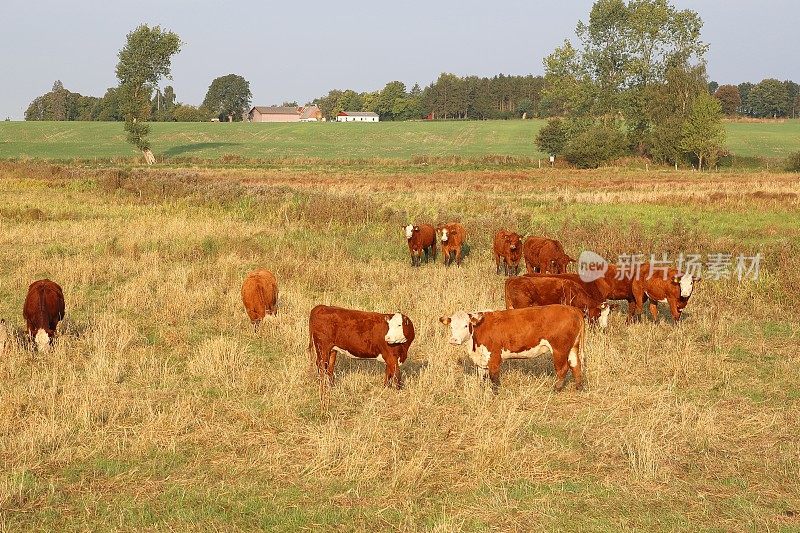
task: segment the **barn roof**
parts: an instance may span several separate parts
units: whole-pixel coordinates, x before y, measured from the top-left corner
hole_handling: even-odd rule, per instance
[[[348,111],[344,111],[340,113],[340,115],[351,116],[376,117],[379,115],[373,112],[366,112]]]
[[[251,114],[253,111],[257,111],[262,114],[270,114],[293,115],[298,115],[299,111],[297,107],[268,106],[254,106],[251,110]]]

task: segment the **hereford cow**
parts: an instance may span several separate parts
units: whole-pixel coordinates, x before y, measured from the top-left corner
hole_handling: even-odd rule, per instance
[[[455,262],[460,267],[462,259],[462,247],[465,241],[466,235],[464,227],[459,223],[449,223],[441,225],[437,228],[441,237],[441,248],[444,258],[444,262],[445,266],[449,266],[452,262],[452,254],[455,254]]]
[[[55,337],[57,325],[65,316],[65,304],[62,289],[58,284],[48,279],[34,281],[29,287],[23,309],[23,316],[26,321],[28,334],[40,351],[48,351]]]
[[[649,309],[654,321],[658,319],[657,303],[667,303],[675,323],[679,321],[684,308],[693,292],[695,284],[699,282],[700,278],[695,277],[690,274],[681,274],[678,270],[671,268],[665,271],[653,269],[649,263],[640,267],[638,278],[634,278],[632,282],[632,291],[635,302],[633,314],[638,321],[643,311],[644,300],[649,300]]]
[[[531,358],[551,352],[557,379],[554,390],[559,391],[563,389],[568,370],[572,369],[576,390],[582,390],[582,365],[585,328],[582,314],[577,308],[561,305],[547,305],[547,306],[478,313],[460,311],[449,317],[441,317],[440,322],[450,326],[451,337],[450,344],[465,345],[469,356],[476,365],[480,376],[485,379],[488,374],[495,392],[499,386],[499,372],[502,361],[508,359]]]
[[[409,318],[401,313],[385,314],[353,310],[322,305],[318,305],[312,309],[309,320],[310,346],[311,355],[316,357],[316,365],[319,373],[326,373],[330,384],[334,382],[334,370],[337,354],[363,359],[372,359],[386,364],[384,386],[394,384],[398,389],[402,386],[400,366],[406,360],[409,348],[415,337],[414,325]]]
[[[536,272],[556,274],[565,273],[570,262],[575,262],[575,260],[568,256],[565,252],[563,247],[559,241],[551,239],[536,237],[528,237],[523,244],[523,255],[525,260],[527,273],[531,274]]]
[[[428,224],[424,224],[414,225],[410,224],[403,227],[411,255],[412,266],[421,266],[421,256],[424,251],[425,262],[428,262],[429,256],[434,262],[436,255],[436,231],[432,225]]]
[[[275,276],[269,271],[264,269],[260,269],[252,272],[246,276],[241,289],[241,295],[244,306],[249,317],[254,327],[257,328],[259,324],[267,314],[272,315],[276,314],[276,310],[278,294],[277,284]]]
[[[494,236],[493,250],[496,266],[496,273],[500,275],[501,259],[505,276],[511,275],[515,276],[519,274],[519,266],[522,250],[522,245],[521,238],[518,233],[501,230]]]
[[[590,324],[596,324],[605,329],[608,324],[608,319],[612,306],[607,303],[604,298],[596,298],[589,294],[581,285],[573,280],[541,275],[533,275],[507,279],[505,285],[506,309],[517,309],[527,307],[555,304],[562,304],[571,306],[579,309],[583,312]]]

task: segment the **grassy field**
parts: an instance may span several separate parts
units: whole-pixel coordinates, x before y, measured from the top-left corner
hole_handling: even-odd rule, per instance
[[[230,156],[258,159],[295,158],[349,159],[375,158],[392,159],[409,159],[415,156],[456,156],[470,158],[492,155],[539,158],[546,156],[537,151],[533,139],[544,120],[514,121],[426,122],[385,122],[377,124],[278,124],[152,123],[152,143],[155,154],[161,161],[188,158],[217,159]],[[137,153],[126,142],[121,123],[67,122],[0,122],[0,158],[31,158],[53,160],[136,157]],[[800,119],[781,123],[727,123],[728,136],[727,147],[738,156],[781,159],[800,147]]]
[[[800,527],[800,315],[795,301],[800,289],[800,189],[795,176],[558,170],[397,173],[376,168],[223,170],[185,169],[96,170],[31,163],[0,163],[0,314],[15,329],[0,358],[0,531],[42,530],[501,531],[798,531]],[[502,308],[502,278],[495,275],[490,253],[491,234],[501,226],[560,238],[571,255],[589,248],[611,257],[622,252],[764,253],[760,279],[754,282],[703,281],[677,327],[667,319],[628,326],[618,312],[606,332],[590,331],[587,342],[588,392],[552,393],[554,374],[548,358],[504,364],[498,396],[480,386],[462,348],[450,347],[437,317],[457,309]],[[383,389],[381,364],[339,359],[337,383],[323,405],[306,356],[308,312],[317,302],[408,314],[417,327],[401,391]],[[412,271],[400,227],[409,220],[460,220],[468,227],[470,252],[460,270],[431,264]],[[64,286],[68,312],[55,347],[49,355],[30,351],[22,335],[21,305],[29,282],[47,276]],[[279,314],[253,333],[238,297],[242,277],[255,266],[272,269],[280,284]]]

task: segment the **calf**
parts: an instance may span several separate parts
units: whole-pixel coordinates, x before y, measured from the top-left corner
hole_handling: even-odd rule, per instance
[[[493,245],[493,251],[496,264],[496,273],[500,275],[501,259],[505,276],[511,275],[516,276],[519,272],[519,265],[521,257],[522,249],[521,237],[515,232],[509,232],[501,230],[495,234]]]
[[[252,272],[247,275],[243,283],[241,290],[241,295],[244,307],[255,329],[267,314],[272,315],[276,315],[278,292],[276,278],[270,271],[264,269],[260,269]]]
[[[414,325],[409,318],[401,313],[387,314],[360,311],[322,305],[318,305],[311,310],[309,321],[310,342],[309,349],[316,360],[316,366],[319,373],[326,373],[330,384],[334,383],[334,370],[337,354],[362,359],[372,359],[386,364],[384,387],[393,384],[399,389],[402,385],[400,367],[407,357],[409,348],[415,337]]]
[[[425,262],[428,263],[429,254],[433,261],[435,261],[436,253],[436,231],[432,225],[428,224],[424,224],[414,225],[410,224],[404,227],[404,231],[411,255],[411,266],[421,266],[421,256],[424,251]]]
[[[590,324],[596,324],[603,329],[607,328],[611,306],[602,298],[598,299],[593,297],[578,283],[569,279],[538,275],[509,278],[505,284],[506,309],[517,309],[527,307],[555,304],[562,304],[571,306],[579,309],[583,312]]]
[[[462,247],[465,241],[466,235],[464,227],[459,223],[450,223],[438,226],[437,230],[441,233],[441,248],[444,258],[444,262],[445,266],[449,266],[452,262],[452,256],[454,253],[457,266],[461,266],[462,256]]]
[[[465,345],[470,358],[477,366],[479,375],[485,379],[488,372],[495,393],[499,386],[499,372],[502,360],[530,358],[551,352],[557,377],[554,390],[559,391],[563,389],[568,371],[571,367],[577,391],[582,389],[582,366],[585,326],[582,314],[577,308],[561,305],[546,306],[479,313],[458,312],[451,316],[440,317],[440,322],[450,326],[450,343],[454,345]]]
[[[644,264],[639,271],[639,277],[632,280],[632,291],[635,302],[633,313],[636,320],[640,320],[643,309],[643,304],[645,299],[649,300],[649,309],[654,321],[658,318],[657,303],[667,303],[675,323],[679,321],[683,311],[687,304],[696,284],[701,279],[688,274],[682,274],[677,270],[672,268],[665,271],[657,272],[648,264]]]
[[[527,273],[531,274],[536,272],[541,273],[561,274],[566,272],[568,263],[576,261],[565,253],[564,249],[559,241],[552,239],[536,237],[528,237],[523,244],[523,255],[525,259]]]
[[[58,284],[48,279],[34,281],[29,287],[23,309],[23,316],[26,322],[28,334],[40,351],[48,351],[55,337],[57,325],[64,317],[65,311],[65,304],[62,289]]]

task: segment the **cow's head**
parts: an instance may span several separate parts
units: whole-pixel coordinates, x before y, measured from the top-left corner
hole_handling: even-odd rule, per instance
[[[399,313],[392,314],[387,314],[384,316],[388,326],[388,330],[385,336],[385,341],[389,344],[401,344],[406,342],[407,340],[403,331],[403,316]]]
[[[411,239],[415,230],[415,226],[411,224],[404,226],[404,228],[406,239]],[[418,231],[418,227],[416,227],[417,232]]]
[[[514,253],[518,254],[521,250],[522,246],[521,241],[521,237],[515,233],[510,234],[506,235],[505,239],[508,249],[512,254]]]
[[[689,298],[693,291],[694,285],[700,281],[700,278],[696,277],[689,274],[684,274],[682,275],[674,276],[672,280],[674,284],[678,285],[680,289],[680,294],[681,298]]]
[[[34,339],[38,350],[41,352],[45,352],[49,351],[50,347],[50,337],[44,329],[40,328],[37,332]]]
[[[449,236],[448,235],[449,232],[447,228],[446,227],[442,227],[441,230],[441,240],[443,243],[447,242]]]
[[[452,315],[440,317],[439,321],[443,324],[450,326],[451,333],[450,344],[457,345],[461,345],[468,341],[472,335],[474,326],[480,324],[484,317],[484,313],[468,313],[464,311],[459,311]]]
[[[598,306],[584,309],[584,315],[590,324],[597,324],[602,329],[607,329],[610,312],[618,307],[616,304],[610,304],[607,302],[603,302]]]
[[[572,258],[567,255],[560,255],[557,259],[551,260],[551,272],[559,274],[566,273],[567,271],[567,266],[572,262],[576,262],[576,260]]]

